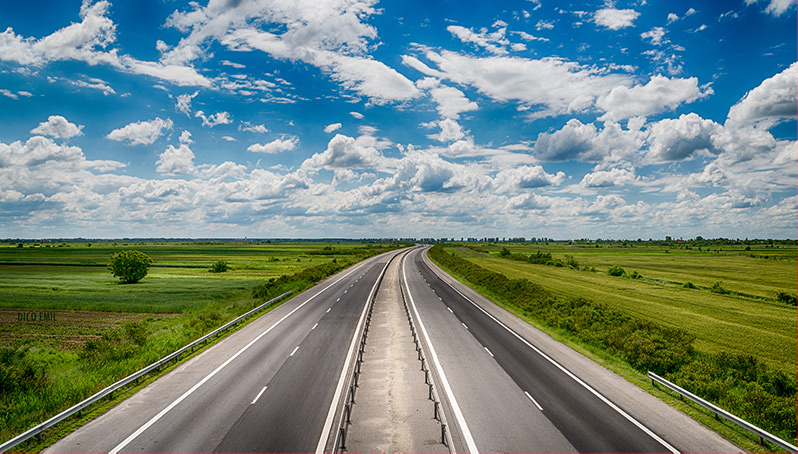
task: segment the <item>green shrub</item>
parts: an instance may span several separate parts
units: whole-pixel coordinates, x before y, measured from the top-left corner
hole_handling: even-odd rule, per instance
[[[553,260],[550,252],[546,252],[536,251],[535,254],[530,255],[528,262],[534,264],[549,264]]]
[[[692,289],[698,288],[692,283],[693,282],[688,281],[683,284],[683,288]]]
[[[777,294],[777,300],[778,300],[789,305],[795,306],[798,305],[798,297],[785,292],[779,291]]]
[[[643,276],[636,271],[633,271],[632,273],[628,275],[629,278],[634,279],[639,279]]]
[[[693,361],[665,377],[673,382],[746,420],[786,439],[794,439],[796,432],[795,398],[797,389],[795,377],[789,375],[782,370],[769,367],[751,355],[719,353],[717,354],[695,354]]]
[[[222,260],[219,260],[211,265],[211,267],[209,271],[215,273],[220,273],[228,271],[230,268],[227,262]]]
[[[612,265],[608,270],[608,274],[612,276],[623,276],[625,273],[625,271],[621,266],[617,265]]]
[[[579,263],[575,260],[573,256],[569,255],[565,255],[565,266],[569,268],[578,269],[579,269]]]
[[[194,316],[189,319],[186,324],[186,329],[195,335],[191,337],[201,337],[214,329],[222,325],[222,315],[217,311],[211,311]]]
[[[47,383],[48,379],[46,369],[34,361],[27,353],[27,349],[17,350],[9,347],[5,347],[0,350],[0,394],[5,395],[9,395],[15,392],[25,391],[42,387]]]
[[[499,256],[502,257],[507,257],[511,255],[511,251],[506,247],[502,247],[502,248],[499,253]]]
[[[92,363],[101,363],[111,361],[117,361],[130,358],[140,351],[141,347],[145,345],[147,340],[147,334],[145,326],[141,323],[133,322],[120,327],[108,330],[98,339],[91,339],[87,341],[83,349],[80,353],[81,358]]]
[[[722,282],[718,281],[712,285],[709,289],[709,291],[714,293],[721,294],[730,294],[731,292],[727,289],[723,287],[722,286]]]

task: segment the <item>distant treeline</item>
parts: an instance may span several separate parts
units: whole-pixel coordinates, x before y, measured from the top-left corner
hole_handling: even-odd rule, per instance
[[[668,327],[634,317],[605,305],[582,298],[557,297],[539,285],[527,279],[510,279],[502,274],[485,269],[452,253],[446,253],[440,243],[429,250],[429,256],[447,270],[495,298],[519,310],[528,316],[552,328],[562,330],[585,343],[601,349],[625,361],[640,372],[653,371],[744,419],[791,440],[796,437],[796,378],[779,369],[770,368],[752,356],[721,353],[712,355],[696,352],[692,346],[695,336],[682,329]],[[542,262],[550,257],[540,257]]]
[[[432,244],[445,243],[485,243],[494,245],[503,243],[520,244],[557,244],[580,245],[607,245],[631,247],[635,245],[652,246],[670,246],[687,245],[695,247],[706,246],[761,245],[767,246],[780,245],[797,245],[798,241],[794,239],[739,239],[719,238],[709,239],[698,236],[692,239],[673,238],[668,236],[664,239],[650,239],[645,240],[641,238],[635,239],[590,239],[586,238],[578,239],[556,239],[544,237],[494,237],[472,238],[453,238],[425,239],[421,241]]]

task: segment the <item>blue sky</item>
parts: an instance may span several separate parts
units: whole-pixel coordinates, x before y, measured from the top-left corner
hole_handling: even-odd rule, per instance
[[[796,3],[792,0],[554,2],[550,0],[501,1],[247,0],[196,1],[153,0],[37,1],[0,3],[0,177],[0,237],[518,237],[587,238],[796,237],[797,104]]]

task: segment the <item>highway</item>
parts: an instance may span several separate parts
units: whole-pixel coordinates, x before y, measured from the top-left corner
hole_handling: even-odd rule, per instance
[[[662,402],[496,306],[442,272],[426,258],[423,247],[376,256],[343,271],[286,302],[181,365],[49,448],[44,452],[331,452],[345,389],[354,366],[352,361],[366,317],[367,303],[377,294],[381,277],[384,273],[382,299],[407,300],[449,426],[455,452],[736,452],[740,449]],[[439,432],[438,421],[420,411],[414,415],[393,414],[384,419],[404,422],[393,427],[431,427],[431,433]],[[387,411],[379,406],[386,399],[362,399],[355,407],[353,419]],[[398,332],[410,329],[406,319],[394,316],[392,326],[381,329]],[[420,399],[426,399],[425,386],[396,385],[394,389],[422,389]],[[380,432],[366,433],[361,425],[359,435],[363,440]],[[395,335],[383,338],[387,346],[399,339]],[[367,361],[361,368],[376,367]],[[376,392],[389,392],[376,386]]]
[[[395,252],[367,260],[329,279],[278,307],[211,348],[182,365],[107,413],[50,447],[46,452],[313,452],[326,449],[332,421],[329,417],[337,406],[333,402],[344,364],[358,324],[362,321],[367,300],[376,288],[376,281]]]

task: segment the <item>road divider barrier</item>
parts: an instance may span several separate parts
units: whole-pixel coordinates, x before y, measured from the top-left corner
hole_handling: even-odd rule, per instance
[[[440,423],[441,429],[441,443],[448,447],[450,454],[455,454],[454,445],[449,427],[450,427],[442,408],[440,396],[434,383],[434,379],[430,371],[426,355],[418,334],[404,290],[404,288],[400,283],[400,289],[403,303],[419,360],[421,364],[421,369],[425,374],[425,384],[427,384],[429,392],[428,397],[433,403],[433,417]]]
[[[344,404],[338,419],[338,427],[333,445],[332,452],[343,452],[346,448],[346,438],[348,434],[348,429],[351,424],[351,419],[353,408],[355,404],[355,396],[358,385],[370,325],[375,301],[385,273],[389,265],[398,254],[394,254],[389,260],[381,272],[367,303],[368,304],[365,321],[356,354],[356,361],[351,373],[347,387],[347,393],[344,399]]]
[[[766,440],[783,449],[789,452],[796,453],[798,449],[797,447],[766,431],[716,406],[663,378],[653,372],[649,371],[648,376],[651,380],[653,385],[659,384],[677,393],[682,400],[685,397],[708,410],[714,413],[716,419],[722,417],[760,437],[760,442],[764,445]]]
[[[138,371],[122,379],[55,416],[0,445],[0,453],[5,452],[18,445],[34,437],[41,439],[44,431],[76,414],[81,415],[83,410],[107,397],[113,400],[113,393],[131,383],[138,383],[139,379],[153,371],[158,371],[169,362],[178,360],[181,355],[187,352],[192,353],[195,347],[205,343],[210,339],[218,336],[248,318],[290,295],[293,291],[289,291],[266,302],[200,338]]]

